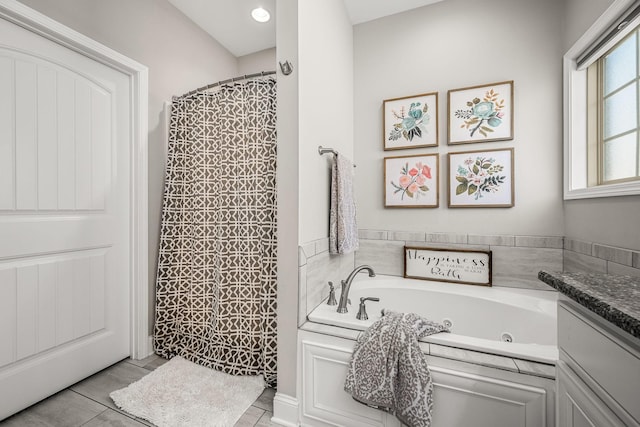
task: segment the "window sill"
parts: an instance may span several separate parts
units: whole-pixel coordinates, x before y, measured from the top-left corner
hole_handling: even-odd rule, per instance
[[[564,196],[564,200],[584,199],[595,198],[625,196],[640,195],[640,181],[634,181],[632,182],[627,182],[615,184],[604,185],[579,189],[565,190]]]

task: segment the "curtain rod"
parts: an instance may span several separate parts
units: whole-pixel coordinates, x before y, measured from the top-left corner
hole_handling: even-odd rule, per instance
[[[576,64],[579,70],[585,63],[594,62],[589,60],[593,59],[598,59],[594,57],[598,52],[622,31],[625,29],[628,24],[639,16],[640,16],[640,1],[637,1],[631,6],[591,44],[585,48],[583,52],[579,54],[576,60]]]
[[[229,79],[219,81],[196,89],[186,93],[179,97],[180,98],[185,97],[202,92],[215,87],[225,84],[250,79],[256,77],[262,77],[270,75],[276,74],[276,70],[272,71],[264,71],[260,72],[236,77]]]

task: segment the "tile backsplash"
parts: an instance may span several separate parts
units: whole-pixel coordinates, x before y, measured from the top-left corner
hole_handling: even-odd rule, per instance
[[[564,271],[569,272],[586,272],[610,274],[635,276],[640,278],[640,252],[622,248],[567,238],[565,238],[565,243],[563,267]]]
[[[553,271],[562,270],[562,258],[563,238],[558,236],[481,235],[473,234],[443,233],[425,233],[370,230],[359,230],[360,248],[356,253],[355,258],[356,265],[369,264],[380,274],[403,276],[403,249],[404,245],[428,248],[492,250],[492,266],[493,286],[500,286],[549,290],[553,290],[537,279],[537,272],[543,269]]]
[[[640,276],[640,252],[557,236],[491,235],[415,232],[359,229],[360,249],[354,253],[346,255],[330,255],[328,251],[328,238],[321,239],[306,243],[299,247],[299,307],[298,321],[300,325],[306,321],[306,316],[329,295],[328,281],[333,282],[336,290],[356,265],[370,264],[378,274],[403,276],[403,246],[482,250],[492,250],[492,266],[493,286],[512,287],[555,291],[550,287],[539,281],[536,276],[540,270],[555,271],[577,271]]]
[[[324,238],[299,246],[298,253],[298,284],[299,288],[298,321],[299,326],[306,321],[306,316],[310,312],[328,296],[329,292],[328,282],[332,281],[338,290],[341,280],[346,278],[355,267],[354,254],[340,255],[330,255],[328,251],[328,238]]]

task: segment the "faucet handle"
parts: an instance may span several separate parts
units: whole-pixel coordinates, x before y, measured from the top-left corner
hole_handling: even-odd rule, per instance
[[[381,300],[377,297],[361,297],[360,299],[359,310],[357,316],[356,314],[356,319],[361,320],[368,320],[368,316],[366,312],[366,308],[365,303],[367,301],[372,301],[377,302]]]
[[[328,283],[330,289],[329,294],[328,300],[327,301],[327,305],[334,306],[332,305],[337,305],[337,301],[335,295],[335,289],[333,284],[330,280]]]

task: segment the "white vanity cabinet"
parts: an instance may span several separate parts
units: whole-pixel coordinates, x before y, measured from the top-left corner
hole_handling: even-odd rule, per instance
[[[579,305],[571,301],[559,302],[558,317],[560,360],[557,366],[557,427],[605,427],[640,426],[640,340],[630,335]]]
[[[427,356],[434,384],[434,416],[431,427],[554,427],[554,388],[555,382],[551,379],[521,374],[439,357]],[[392,415],[366,406],[355,401],[343,389],[349,361],[355,344],[353,340],[300,330],[298,341],[298,380],[299,420],[301,426],[400,427],[399,421]],[[428,352],[428,344],[421,343],[424,352]]]

